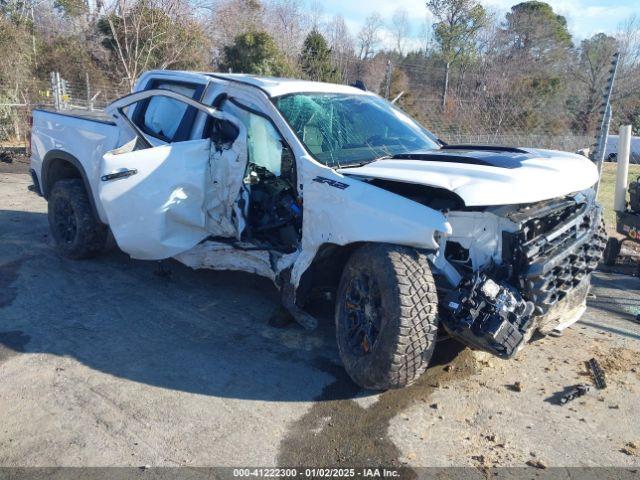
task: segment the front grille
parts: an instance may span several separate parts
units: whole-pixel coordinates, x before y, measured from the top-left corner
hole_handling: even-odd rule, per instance
[[[503,254],[508,256],[514,267],[512,272],[513,280],[519,284],[523,297],[536,305],[536,313],[542,315],[586,279],[591,272],[596,269],[606,243],[606,236],[600,207],[594,202],[584,202],[552,212],[553,218],[538,218],[527,221],[519,232],[506,234],[503,240],[507,250]],[[553,229],[546,231],[542,230],[531,236],[531,221],[535,225],[556,225]],[[559,224],[554,219],[562,218]]]

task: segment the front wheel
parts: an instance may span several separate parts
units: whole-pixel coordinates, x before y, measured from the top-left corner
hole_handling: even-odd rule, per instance
[[[412,248],[383,244],[369,244],[361,247],[352,254],[344,268],[338,289],[335,318],[338,349],[347,372],[357,384],[367,389],[382,390],[407,386],[414,382],[426,369],[434,350],[437,331],[438,301],[435,284],[426,255]]]

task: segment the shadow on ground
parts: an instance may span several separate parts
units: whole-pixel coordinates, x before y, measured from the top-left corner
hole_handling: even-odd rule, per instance
[[[0,309],[3,319],[0,325],[0,363],[20,352],[49,354],[76,359],[88,367],[119,377],[159,387],[206,395],[234,398],[285,401],[345,399],[364,394],[344,374],[336,350],[330,309],[317,304],[315,313],[320,319],[320,328],[311,334],[294,324],[282,330],[267,326],[268,317],[279,305],[278,293],[269,280],[237,272],[193,271],[174,261],[167,262],[169,276],[158,276],[156,263],[132,260],[114,248],[93,260],[73,261],[58,257],[49,240],[45,214],[0,210]],[[434,365],[451,359],[440,353]]]

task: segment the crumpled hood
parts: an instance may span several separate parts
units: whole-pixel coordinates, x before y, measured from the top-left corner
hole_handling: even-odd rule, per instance
[[[390,159],[379,160],[360,167],[338,169],[339,174],[426,185],[450,190],[462,198],[466,206],[483,206],[531,203],[562,196],[591,187],[596,183],[598,175],[596,165],[584,156],[566,152],[536,149],[475,146],[448,146],[442,149],[397,155]]]

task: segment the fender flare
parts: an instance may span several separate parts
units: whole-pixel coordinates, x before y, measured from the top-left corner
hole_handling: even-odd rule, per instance
[[[62,160],[67,162],[74,166],[79,173],[87,192],[92,211],[96,218],[100,221],[100,217],[98,213],[92,189],[85,170],[80,161],[74,156],[65,151],[53,149],[47,152],[43,158],[42,169],[42,192],[45,199],[48,199],[52,188],[50,177],[52,164],[57,160]]]

